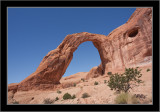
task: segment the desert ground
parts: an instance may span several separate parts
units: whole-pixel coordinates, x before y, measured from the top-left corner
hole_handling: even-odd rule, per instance
[[[12,91],[8,92],[8,104],[14,104],[12,103],[16,101],[20,104],[44,104],[44,100],[49,98],[50,100],[54,100],[54,102],[51,104],[115,104],[115,98],[119,93],[118,94],[115,90],[111,90],[107,85],[107,83],[110,77],[108,74],[94,78],[90,78],[89,80],[83,80],[87,74],[87,72],[81,72],[74,74],[67,77],[64,77],[60,80],[61,84],[59,85],[66,85],[65,88],[53,90],[43,91],[37,90],[23,91],[19,91],[14,94],[13,93]],[[137,87],[135,87],[128,92],[131,94],[142,94],[146,97],[144,98],[139,99],[141,102],[141,104],[152,104],[152,63],[149,63],[142,66],[139,66],[141,70],[142,69],[141,73],[143,74],[141,78],[144,82]],[[77,96],[75,97],[77,98],[71,99],[63,100],[63,95],[66,93]],[[82,94],[84,93],[88,93],[89,97],[85,98],[82,98]],[[116,74],[116,72],[120,73],[124,72],[124,70],[120,71],[115,71]],[[96,86],[95,83],[94,85],[95,81],[99,83]],[[57,96],[58,98],[58,100],[56,102],[55,100]],[[145,71],[148,69],[150,69],[150,71]],[[59,90],[62,93],[58,93]],[[73,84],[72,85],[72,86],[69,85]],[[105,82],[106,79],[106,84]]]

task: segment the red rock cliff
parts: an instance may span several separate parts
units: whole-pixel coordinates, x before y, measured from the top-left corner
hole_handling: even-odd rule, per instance
[[[73,57],[73,52],[77,49],[80,44],[86,41],[92,41],[94,45],[97,49],[99,52],[101,60],[101,64],[97,67],[95,67],[91,69],[86,78],[95,77],[102,75],[108,72],[109,71],[113,71],[113,70],[125,68],[125,67],[136,66],[140,63],[141,63],[147,58],[151,56],[152,56],[152,9],[150,8],[137,8],[128,21],[124,24],[111,32],[108,36],[96,34],[88,33],[86,32],[78,33],[66,36],[62,43],[54,50],[50,51],[43,59],[36,71],[28,77],[18,84],[16,85],[16,89],[21,90],[41,89],[41,88],[45,87],[46,88],[54,88],[54,85],[59,84],[59,81],[65,72]],[[10,88],[14,88],[12,86],[8,89],[11,90]]]

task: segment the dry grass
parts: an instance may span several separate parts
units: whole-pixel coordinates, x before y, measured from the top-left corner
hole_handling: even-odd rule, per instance
[[[128,93],[122,93],[116,97],[115,102],[117,104],[139,104],[139,103],[138,99],[134,96]]]
[[[13,101],[12,104],[19,104],[19,102],[17,101]]]
[[[51,98],[47,98],[45,99],[44,99],[43,103],[46,104],[50,104],[54,103],[54,100],[49,99]]]

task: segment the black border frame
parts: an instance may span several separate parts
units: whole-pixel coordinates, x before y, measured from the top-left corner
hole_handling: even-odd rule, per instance
[[[156,60],[160,58],[158,53],[153,55],[154,56],[153,61],[154,66],[153,71],[155,75],[154,74],[153,81],[153,105],[84,105],[34,105],[7,105],[7,7],[152,7],[153,9],[153,32],[154,42],[153,47],[157,49],[156,50],[160,47],[156,47],[156,45],[159,45],[158,40],[156,40],[159,36],[159,7],[159,1],[1,1],[1,15],[2,13],[1,20],[1,40],[2,38],[1,44],[1,48],[2,54],[1,61],[3,65],[1,73],[1,110],[4,111],[44,111],[48,110],[53,111],[109,111],[159,111],[159,71],[157,75],[156,71],[157,69],[159,70],[160,69],[155,67],[157,67],[156,62],[159,62]],[[157,59],[156,55],[157,56],[159,57]]]

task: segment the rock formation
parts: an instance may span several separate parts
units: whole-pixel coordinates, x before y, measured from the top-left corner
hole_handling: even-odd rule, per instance
[[[73,53],[78,47],[81,43],[88,41],[92,41],[94,45],[97,49],[99,53],[101,60],[101,64],[97,67],[92,68],[88,74],[86,78],[88,79],[92,77],[96,77],[100,75],[106,74],[107,72],[112,71],[118,69],[122,69],[126,67],[136,66],[137,64],[142,62],[145,58],[145,57],[152,56],[152,8],[137,8],[130,18],[127,22],[111,32],[108,36],[98,34],[94,34],[85,32],[68,35],[67,35],[63,41],[56,49],[51,51],[44,57],[36,71],[21,82],[19,84],[12,86],[8,87],[8,90],[26,90],[37,89],[50,88],[54,88],[56,84],[59,84],[59,81],[65,72],[73,57]]]

